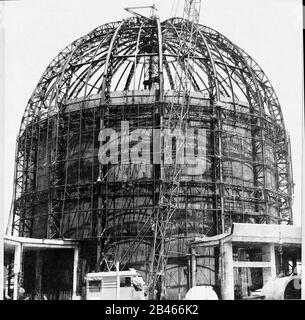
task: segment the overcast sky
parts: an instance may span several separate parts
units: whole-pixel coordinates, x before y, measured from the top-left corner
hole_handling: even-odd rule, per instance
[[[120,20],[130,14],[124,11],[124,7],[139,6],[155,4],[162,20],[174,15],[181,16],[184,0],[114,0],[20,0],[6,2],[5,47],[5,119],[4,192],[4,216],[8,215],[10,209],[12,197],[15,148],[15,142],[22,116],[28,100],[38,81],[43,72],[52,59],[68,44],[104,23]],[[295,223],[300,225],[301,205],[301,134],[302,98],[302,0],[202,0],[200,23],[208,26],[222,33],[243,49],[257,61],[269,78],[279,98],[282,108],[287,129],[291,135],[295,189],[295,198],[293,210]]]

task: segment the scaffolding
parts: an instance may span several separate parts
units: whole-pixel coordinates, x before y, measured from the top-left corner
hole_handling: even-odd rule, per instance
[[[196,34],[192,56],[181,61],[181,33],[192,29],[192,23],[180,18],[171,18],[162,23],[156,15],[148,18],[139,16],[103,25],[66,47],[48,66],[30,99],[23,117],[17,141],[14,198],[11,215],[11,235],[38,238],[71,238],[91,242],[96,258],[98,268],[106,268],[106,263],[119,259],[122,268],[135,267],[148,279],[153,262],[153,253],[159,250],[155,240],[161,235],[156,232],[156,222],[160,221],[160,205],[170,198],[175,172],[175,165],[165,164],[164,136],[156,137],[161,143],[160,163],[154,163],[154,154],[150,152],[150,161],[136,164],[125,163],[101,165],[98,153],[103,142],[99,141],[99,134],[105,127],[120,131],[122,121],[129,121],[129,132],[139,129],[149,130],[167,128],[168,123],[177,124],[173,107],[181,111],[183,106],[176,83],[182,76],[189,84],[188,103],[183,118],[189,128],[206,130],[205,161],[206,170],[201,175],[179,171],[174,213],[169,215],[172,235],[179,239],[166,255],[165,282],[168,298],[182,297],[190,284],[188,246],[188,240],[197,236],[210,236],[226,232],[234,222],[280,224],[292,224],[291,206],[293,187],[289,143],[278,98],[265,74],[252,58],[224,36],[211,28],[197,24],[192,32]],[[126,138],[122,135],[117,137],[120,143]],[[123,156],[118,149],[118,159]],[[162,264],[162,258],[157,263]]]

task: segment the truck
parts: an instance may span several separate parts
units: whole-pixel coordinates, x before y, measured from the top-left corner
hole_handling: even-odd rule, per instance
[[[130,269],[126,271],[116,271],[96,272],[88,273],[85,278],[86,284],[86,300],[147,300],[147,288],[143,279],[141,275],[134,269]]]

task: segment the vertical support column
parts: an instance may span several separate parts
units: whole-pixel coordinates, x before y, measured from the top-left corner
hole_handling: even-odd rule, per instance
[[[196,285],[196,250],[193,246],[191,249],[191,287],[197,286]]]
[[[265,244],[262,250],[262,260],[266,262],[270,262],[270,267],[268,268],[263,268],[263,283],[264,285],[267,281],[276,277],[276,268],[275,255],[275,251],[274,244],[273,243],[267,244]]]
[[[42,274],[42,267],[43,261],[42,257],[42,253],[40,250],[36,252],[36,258],[35,275],[35,289],[39,294],[43,293],[41,292]]]
[[[241,268],[240,272],[241,288],[241,293],[242,297],[247,297],[248,295],[248,275],[249,269],[248,269],[244,267],[242,268]],[[246,251],[247,250],[243,249],[239,251],[239,259],[242,261],[246,261]]]
[[[270,246],[270,255],[271,271],[271,278],[275,278],[276,276],[276,265],[275,248],[274,243],[272,243],[268,246]]]
[[[73,279],[72,296],[72,300],[76,300],[77,292],[77,273],[78,269],[79,255],[79,247],[76,247],[74,250],[74,255],[73,272]]]
[[[18,298],[19,283],[19,279],[20,273],[22,269],[22,252],[23,250],[22,245],[23,244],[19,243],[15,246],[14,259],[14,283],[13,300],[17,300]]]
[[[120,280],[119,267],[119,263],[117,260],[116,265],[116,300],[120,300]]]
[[[232,243],[230,242],[223,242],[220,244],[221,274],[221,290],[222,300],[234,300],[234,279],[233,266],[233,262]]]

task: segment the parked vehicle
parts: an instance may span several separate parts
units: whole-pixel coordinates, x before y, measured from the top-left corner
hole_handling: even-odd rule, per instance
[[[290,276],[278,277],[267,282],[262,289],[256,291],[251,293],[249,299],[279,300],[290,300],[292,299],[297,300],[301,299],[301,275],[292,275]]]
[[[116,271],[100,272],[88,273],[85,278],[86,282],[86,300],[147,300],[147,289],[144,281],[140,274],[134,269],[129,269],[129,271]]]

